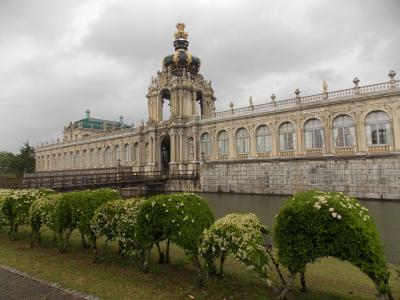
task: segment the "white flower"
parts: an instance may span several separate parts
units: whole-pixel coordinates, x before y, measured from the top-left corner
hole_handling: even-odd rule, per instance
[[[330,209],[329,207],[329,212],[333,212],[334,210],[334,208],[332,206]]]
[[[335,218],[336,218],[338,214],[336,212],[332,212],[332,217]]]
[[[340,214],[338,214],[337,217],[337,219],[341,220],[340,219],[342,218]]]

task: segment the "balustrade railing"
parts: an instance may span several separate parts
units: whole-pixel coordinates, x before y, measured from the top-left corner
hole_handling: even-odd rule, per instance
[[[160,183],[164,182],[170,179],[197,179],[199,175],[196,170],[175,170],[168,172],[155,171],[139,172],[124,171],[118,172],[96,173],[60,174],[55,175],[50,173],[32,177],[26,177],[21,187],[26,188],[30,188],[47,187],[57,189],[67,189],[84,188],[108,186],[127,186],[137,184]]]
[[[365,95],[371,93],[388,90],[400,87],[400,80],[393,81],[363,86],[356,86],[352,88],[324,93],[301,97],[299,96],[294,98],[277,101],[274,101],[267,103],[234,109],[227,110],[214,113],[214,117],[222,117],[232,115],[237,115],[260,110],[273,111],[273,110],[289,108],[293,106],[323,101],[330,101],[339,100],[343,98],[350,97],[357,97],[361,95]],[[206,118],[201,119],[209,119],[210,117]]]

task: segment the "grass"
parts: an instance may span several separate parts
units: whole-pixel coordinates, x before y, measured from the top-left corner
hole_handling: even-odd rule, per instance
[[[225,268],[226,274],[224,279],[209,278],[206,288],[198,288],[196,282],[196,273],[191,263],[178,247],[171,247],[171,263],[167,265],[159,265],[154,250],[152,256],[150,272],[146,274],[141,273],[129,259],[119,257],[114,243],[110,243],[108,254],[101,256],[100,262],[93,263],[91,251],[80,248],[80,238],[76,231],[72,236],[70,246],[67,253],[60,254],[52,241],[52,232],[43,229],[42,238],[42,245],[30,248],[30,231],[28,227],[22,227],[19,232],[16,241],[10,241],[5,231],[9,228],[4,227],[0,229],[0,264],[9,266],[30,274],[38,278],[62,284],[66,287],[97,296],[104,299],[275,299],[277,294],[272,288],[267,288],[256,275],[246,269],[232,258],[228,258]],[[315,300],[352,299],[375,299],[375,288],[369,278],[356,268],[348,263],[331,258],[324,258],[309,267],[306,274],[309,291],[305,293],[300,293],[298,281],[295,289],[287,299],[311,299]],[[392,267],[391,286],[396,300],[400,295],[400,282]],[[104,241],[99,241],[99,249],[103,250]]]

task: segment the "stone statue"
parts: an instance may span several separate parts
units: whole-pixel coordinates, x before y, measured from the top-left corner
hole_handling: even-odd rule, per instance
[[[324,80],[322,84],[323,89],[323,93],[326,94],[328,93],[328,85],[326,81]]]
[[[253,106],[252,96],[250,96],[249,101],[249,106],[253,107],[251,106]]]

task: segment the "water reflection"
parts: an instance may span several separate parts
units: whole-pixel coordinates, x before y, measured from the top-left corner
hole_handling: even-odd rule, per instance
[[[245,213],[252,212],[256,214],[265,225],[272,226],[274,222],[274,217],[286,199],[287,197],[272,195],[229,194],[207,193],[200,194],[207,200],[217,219],[231,213]],[[385,201],[379,200],[360,200],[364,206],[368,208],[371,214],[375,219],[383,241],[385,246],[385,253],[389,262],[395,264],[399,264],[400,254],[400,220],[398,219],[400,215],[400,202]]]

